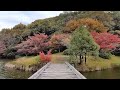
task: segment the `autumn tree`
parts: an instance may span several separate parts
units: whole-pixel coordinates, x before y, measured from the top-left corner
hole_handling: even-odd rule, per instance
[[[84,26],[87,27],[90,32],[94,31],[99,32],[107,32],[108,28],[106,27],[104,27],[104,25],[102,23],[95,19],[89,18],[82,18],[84,19],[72,20],[67,23],[65,29],[64,27],[64,32],[69,32],[69,33],[73,31],[80,26]]]
[[[95,43],[93,38],[89,32],[88,32],[86,28],[82,27],[80,27],[76,29],[73,33],[69,48],[70,51],[72,52],[73,56],[77,56],[75,57],[79,56],[80,64],[82,63],[82,57],[85,56],[85,63],[86,61],[86,57],[87,53],[91,51],[95,51],[99,49],[99,46]]]
[[[55,48],[53,49],[58,49],[60,53],[60,48],[67,45],[66,44],[66,43],[63,41],[67,39],[66,38],[65,34],[56,34],[55,36],[55,34],[51,37],[50,41],[51,43],[51,47]]]
[[[43,34],[36,34],[33,36],[29,37],[29,39],[26,39],[28,40],[22,42],[22,43],[17,45],[16,47],[18,50],[16,51],[20,54],[26,54],[24,55],[33,54],[37,54],[41,51],[44,51],[49,48],[50,44],[50,42],[48,40],[48,36]]]
[[[91,32],[92,35],[95,40],[95,41],[99,46],[100,44],[100,48],[103,49],[110,50],[115,48],[120,42],[120,37],[119,39],[118,35],[114,35],[106,32],[104,33]]]
[[[70,33],[74,31],[74,30],[80,26],[80,25],[77,20],[70,20],[66,25],[64,29],[64,32],[69,32]]]
[[[42,52],[39,52],[41,62],[42,61],[43,62],[47,62],[51,61],[52,57],[51,56],[51,51],[53,50],[49,50],[45,56],[45,54],[42,50]]]

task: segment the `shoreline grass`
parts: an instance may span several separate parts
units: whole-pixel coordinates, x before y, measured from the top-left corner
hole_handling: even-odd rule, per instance
[[[109,59],[105,59],[98,57],[97,60],[92,56],[87,57],[87,61],[86,65],[84,62],[82,65],[78,65],[78,63],[76,69],[78,69],[80,71],[91,71],[100,70],[116,67],[120,67],[120,56],[116,56],[112,55],[111,59],[107,60]],[[40,63],[40,60],[39,55],[37,56],[32,56],[28,57],[30,56],[26,57],[28,56],[18,58],[13,61],[9,61],[8,63],[15,65],[21,65],[26,66],[38,64]],[[62,53],[56,53],[58,54],[54,54],[53,53],[52,58],[51,62],[54,63],[62,63],[66,61],[69,61],[69,56],[67,55],[62,55]]]
[[[77,65],[77,67],[76,67],[79,71],[83,72],[94,71],[107,69],[111,68],[120,67],[120,56],[116,56],[112,55],[111,58],[112,59],[105,59],[98,57],[96,61],[96,58],[92,57],[94,56],[89,56],[87,59],[87,63],[86,64],[84,63],[81,65]]]
[[[16,59],[13,61],[8,62],[8,63],[16,65],[22,65],[28,67],[26,66],[37,64],[40,62],[39,57],[40,56],[29,56],[31,57],[27,56],[29,57],[26,56],[25,57],[21,57]]]

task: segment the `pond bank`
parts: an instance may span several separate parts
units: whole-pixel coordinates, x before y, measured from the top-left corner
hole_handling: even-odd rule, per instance
[[[84,62],[82,65],[78,65],[78,63],[75,67],[78,71],[83,72],[87,72],[98,71],[107,69],[120,67],[120,57],[118,56],[114,56],[114,55],[110,58],[112,59],[105,59],[98,57],[99,58],[95,58],[92,56],[87,57],[87,61],[86,65]],[[36,56],[32,57],[25,57],[19,58],[14,61],[9,62],[5,64],[5,68],[12,69],[20,70],[25,71],[30,71],[34,72],[41,68],[43,65],[40,63],[39,56]],[[59,55],[55,54],[57,55],[52,55],[52,62],[58,62],[66,60],[68,61],[69,60],[69,56],[65,55]]]
[[[81,65],[77,64],[75,67],[78,71],[82,72],[86,72],[99,71],[107,69],[115,68],[119,68],[120,66],[120,57],[118,56],[112,56],[111,59],[106,59],[100,58],[98,57],[97,59],[91,56],[89,56],[86,64],[84,63]]]
[[[98,66],[94,67],[90,67],[86,65],[81,65],[74,67],[80,72],[89,72],[96,71],[100,71],[108,69],[120,68],[120,65],[112,65],[109,67],[102,67]]]
[[[42,65],[39,59],[39,56],[32,56],[30,57],[25,57],[19,58],[9,62],[4,65],[4,68],[9,69],[19,70],[24,71],[36,72],[37,70],[43,66],[43,63]]]
[[[40,64],[30,65],[32,66],[28,65],[30,66],[19,65],[15,65],[10,63],[6,63],[4,67],[4,68],[9,69],[19,70],[24,71],[36,72],[38,69],[42,67]]]

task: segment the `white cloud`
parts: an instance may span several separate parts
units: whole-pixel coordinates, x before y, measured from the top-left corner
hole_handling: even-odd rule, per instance
[[[3,28],[11,28],[15,25],[21,22],[21,23],[26,24],[28,24],[32,22],[37,19],[40,19],[47,18],[59,15],[59,14],[63,12],[61,11],[0,11],[0,30]]]

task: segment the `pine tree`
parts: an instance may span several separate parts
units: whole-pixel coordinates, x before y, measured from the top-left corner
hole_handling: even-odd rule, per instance
[[[82,27],[77,28],[73,33],[69,48],[69,49],[72,53],[72,56],[77,56],[75,57],[79,56],[80,63],[81,65],[83,57],[85,57],[85,63],[86,61],[86,56],[88,52],[93,51],[99,50],[99,46],[95,43],[93,38],[89,32],[86,28],[82,26]]]

